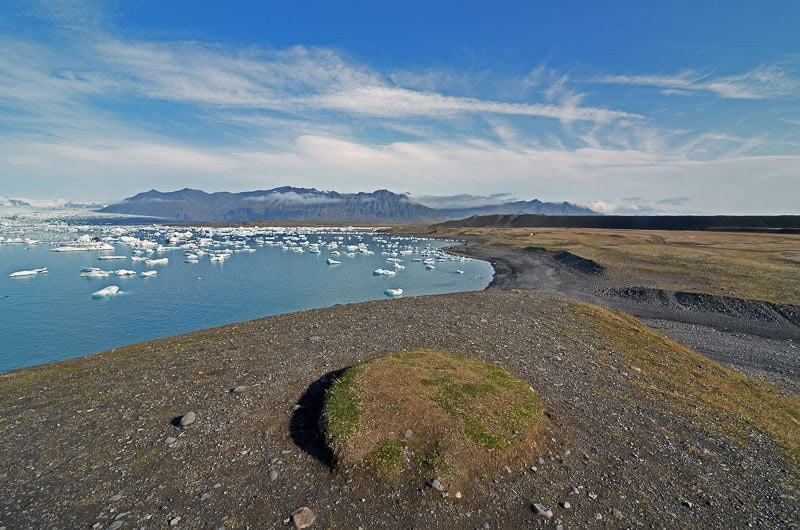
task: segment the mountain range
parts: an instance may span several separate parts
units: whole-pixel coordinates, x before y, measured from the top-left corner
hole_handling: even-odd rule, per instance
[[[155,217],[188,222],[303,221],[374,222],[436,222],[451,219],[459,219],[476,215],[505,214],[590,215],[597,215],[593,211],[568,203],[552,203],[537,201],[511,201],[498,204],[463,207],[463,201],[456,207],[446,207],[446,201],[438,201],[439,207],[430,207],[406,195],[384,190],[346,194],[336,192],[286,186],[272,189],[234,193],[228,192],[207,193],[203,191],[187,188],[173,192],[147,191],[101,209],[101,212]]]

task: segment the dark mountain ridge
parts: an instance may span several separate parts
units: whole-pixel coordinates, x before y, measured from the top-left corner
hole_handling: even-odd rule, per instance
[[[547,203],[539,201],[515,201],[498,205],[469,208],[432,208],[411,199],[406,195],[384,190],[346,194],[330,191],[285,186],[277,188],[236,193],[228,192],[209,193],[189,188],[171,192],[147,191],[106,207],[99,211],[106,213],[149,216],[189,222],[295,221],[395,222],[436,222],[467,217],[471,215],[501,213],[517,214],[594,215],[593,211],[567,203]]]

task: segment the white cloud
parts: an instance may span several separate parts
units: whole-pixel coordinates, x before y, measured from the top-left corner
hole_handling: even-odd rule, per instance
[[[465,194],[445,196],[446,195],[434,195],[410,196],[411,199],[423,205],[435,208],[467,208],[485,206],[494,206],[517,200],[519,199],[511,193],[495,193],[488,195],[475,195]]]
[[[800,91],[800,79],[796,74],[776,65],[764,65],[742,74],[716,77],[695,71],[684,71],[674,75],[605,75],[594,80],[598,83],[655,87],[662,89],[662,93],[669,95],[694,95],[704,93],[710,93],[723,98],[736,99],[767,99],[796,97]]]

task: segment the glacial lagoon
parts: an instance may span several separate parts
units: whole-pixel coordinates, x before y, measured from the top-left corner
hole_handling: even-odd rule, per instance
[[[373,300],[484,289],[492,280],[493,270],[486,262],[451,256],[440,250],[454,242],[386,235],[374,228],[288,227],[180,227],[152,224],[127,225],[83,224],[56,219],[0,218],[0,372],[94,353],[133,343],[288,312]],[[93,249],[74,248],[63,253],[54,249],[81,245],[81,241]],[[17,272],[37,270],[36,274],[11,275]]]

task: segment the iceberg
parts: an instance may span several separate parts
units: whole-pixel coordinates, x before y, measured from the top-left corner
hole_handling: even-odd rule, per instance
[[[338,265],[342,263],[341,261],[338,261],[331,258],[328,258],[326,261],[328,265]]]
[[[165,258],[150,259],[146,259],[144,262],[146,266],[163,265],[164,265],[168,264],[169,260],[169,259],[165,257]]]
[[[100,256],[99,255],[98,260],[123,260],[127,259],[127,256],[119,255],[106,255],[104,256]]]
[[[384,294],[390,297],[397,297],[402,295],[403,293],[403,289],[399,288],[395,288],[397,289],[385,289]]]
[[[63,246],[53,248],[52,251],[57,252],[91,251],[98,251],[115,250],[115,248],[111,245],[102,241],[98,238],[87,235],[82,235],[73,242]]]
[[[102,298],[116,295],[121,292],[118,286],[112,285],[99,290],[92,293],[92,298]]]
[[[396,272],[391,270],[381,269],[380,268],[373,271],[373,274],[377,276],[382,275],[389,276],[393,276],[397,273]]]
[[[114,271],[114,274],[118,276],[132,276],[136,275],[136,271],[124,269],[121,269]]]
[[[96,278],[103,278],[108,277],[111,273],[107,271],[97,268],[87,268],[87,270],[83,270],[80,274],[81,277]]]
[[[153,277],[157,275],[157,271],[153,270],[148,270],[150,271],[144,271],[140,273],[140,276],[143,277]]]
[[[29,270],[25,270],[14,272],[8,275],[12,278],[21,277],[36,276],[34,275],[44,274],[48,272],[47,267],[42,267],[44,268],[40,268]]]

